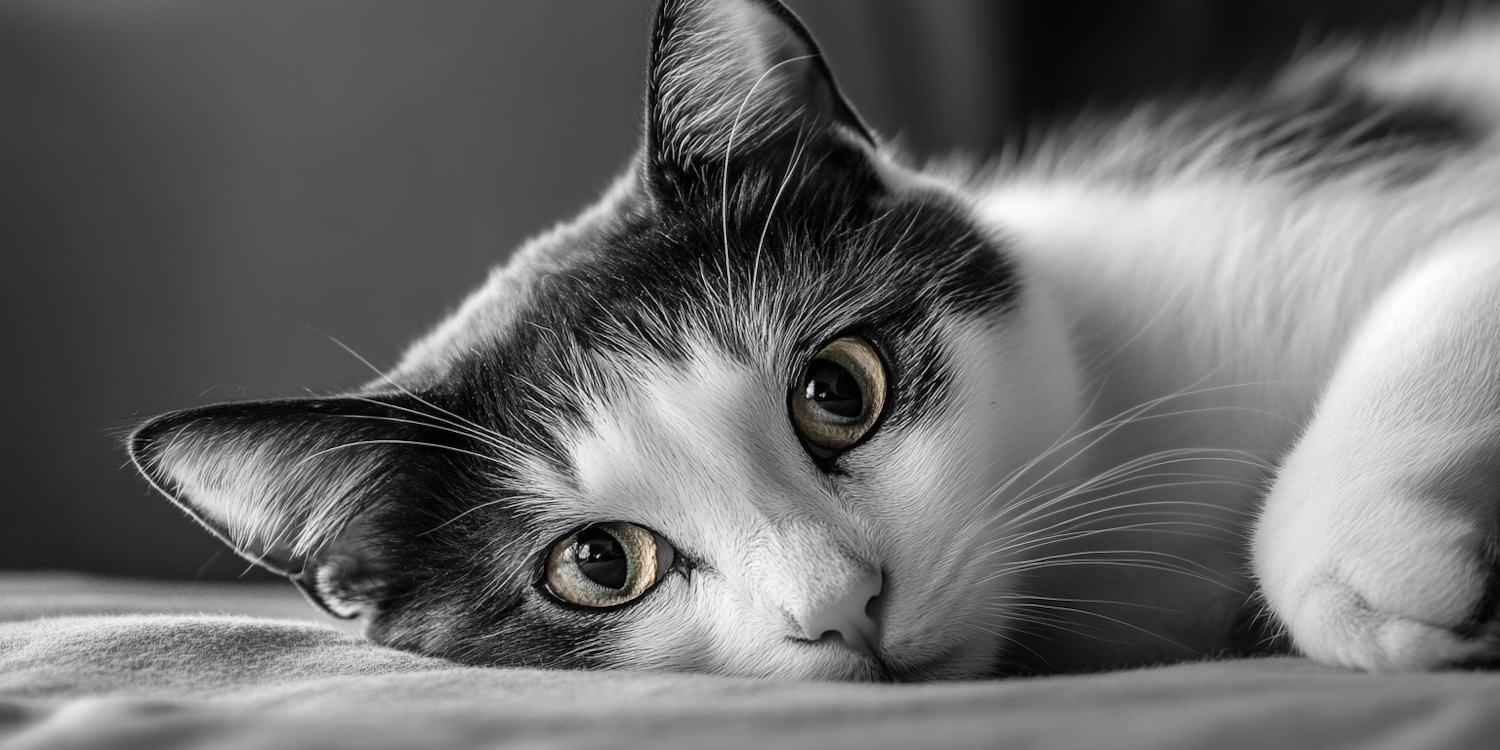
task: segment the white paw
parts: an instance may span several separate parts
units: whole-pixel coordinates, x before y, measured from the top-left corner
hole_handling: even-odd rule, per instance
[[[1500,630],[1494,620],[1488,598],[1474,600],[1474,615],[1458,621],[1423,616],[1428,613],[1406,611],[1414,607],[1386,608],[1373,604],[1370,598],[1347,582],[1331,576],[1307,583],[1296,606],[1280,616],[1298,650],[1322,662],[1374,671],[1422,671],[1488,660],[1500,653]],[[1453,600],[1469,601],[1472,591],[1446,590]]]
[[[1348,342],[1305,430],[1280,468],[1255,530],[1255,566],[1265,597],[1302,652],[1333,663],[1378,670],[1428,669],[1500,657],[1500,636],[1495,625],[1500,547],[1500,386],[1500,224],[1484,223],[1454,234],[1429,250],[1376,298]]]
[[[1496,624],[1497,585],[1491,524],[1461,513],[1442,512],[1434,503],[1388,498],[1362,506],[1363,513],[1350,514],[1351,504],[1308,503],[1284,523],[1263,524],[1256,537],[1256,563],[1263,593],[1299,651],[1326,663],[1377,671],[1418,671],[1494,659],[1500,655],[1500,624]]]

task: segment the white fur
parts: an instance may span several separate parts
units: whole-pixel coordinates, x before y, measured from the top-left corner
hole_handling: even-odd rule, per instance
[[[1500,390],[1500,302],[1500,158],[1491,144],[1412,186],[1386,185],[1372,170],[1305,185],[1260,175],[1187,171],[1143,185],[1051,171],[1011,175],[981,199],[978,213],[1013,238],[1029,272],[1052,283],[1068,311],[1096,399],[1094,421],[1160,397],[1194,413],[1175,419],[1168,429],[1129,431],[1096,447],[1099,464],[1107,467],[1163,446],[1239,448],[1274,461],[1290,450],[1255,534],[1255,563],[1265,597],[1301,649],[1327,661],[1367,668],[1429,668],[1496,652],[1492,626],[1466,637],[1456,634],[1488,586],[1484,540],[1495,538],[1497,502],[1492,484],[1441,484],[1443,478],[1475,472],[1500,449],[1495,402]],[[1369,62],[1362,79],[1372,90],[1391,97],[1440,98],[1472,106],[1476,122],[1492,125],[1500,91],[1500,32],[1489,22],[1480,34],[1467,32]],[[1204,495],[1207,502],[1248,512],[1254,487]]]
[[[1453,633],[1470,622],[1491,581],[1486,546],[1496,534],[1497,469],[1488,466],[1500,448],[1500,224],[1490,224],[1441,243],[1438,253],[1398,281],[1378,302],[1351,343],[1309,428],[1283,467],[1262,516],[1255,555],[1267,599],[1295,634],[1302,649],[1325,660],[1375,669],[1429,668],[1493,652],[1494,626],[1481,627],[1478,638]]]

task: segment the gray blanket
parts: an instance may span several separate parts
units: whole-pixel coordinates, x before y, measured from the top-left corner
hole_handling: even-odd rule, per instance
[[[471,668],[373,646],[325,622],[288,587],[144,583],[55,575],[0,575],[0,748],[292,748],[685,747],[930,748],[948,747],[1251,748],[1500,748],[1500,672],[1459,672],[1430,675],[1369,675],[1331,669],[1293,658],[1206,662],[1096,675],[921,685],[802,683],[675,674],[599,673]]]

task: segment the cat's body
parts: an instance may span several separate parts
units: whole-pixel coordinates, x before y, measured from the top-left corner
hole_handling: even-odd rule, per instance
[[[886,154],[839,96],[810,38],[782,7],[757,0],[665,4],[658,17],[643,156],[597,207],[527,246],[388,374],[350,397],[208,407],[159,418],[136,433],[132,455],[155,483],[244,554],[287,574],[331,611],[365,616],[376,640],[477,663],[675,669],[792,676],[921,679],[1130,664],[1239,649],[1282,622],[1296,646],[1324,660],[1370,668],[1432,668],[1495,654],[1494,555],[1500,473],[1500,331],[1500,23],[1485,18],[1374,54],[1334,52],[1301,64],[1263,92],[1141,112],[1121,123],[1086,126],[980,175],[910,170]]]
[[[1255,515],[1272,488],[1255,543],[1261,581],[1278,565],[1270,558],[1327,555],[1315,563],[1319,575],[1361,575],[1338,568],[1368,566],[1358,555],[1387,555],[1382,562],[1454,600],[1445,608],[1427,598],[1402,601],[1403,615],[1435,624],[1473,618],[1494,584],[1465,579],[1464,589],[1425,566],[1449,563],[1402,546],[1403,511],[1376,500],[1336,500],[1393,533],[1362,553],[1340,549],[1304,516],[1318,500],[1284,498],[1306,480],[1284,464],[1341,367],[1380,381],[1383,368],[1405,368],[1412,351],[1345,364],[1351,338],[1392,335],[1391,320],[1370,321],[1396,302],[1392,288],[1457,248],[1500,241],[1500,155],[1495,145],[1500,84],[1500,27],[1492,16],[1444,25],[1430,37],[1384,49],[1339,48],[1305,60],[1252,97],[1163,110],[1152,108],[1093,132],[1029,163],[998,171],[976,190],[979,214],[1018,238],[1014,248],[1035,279],[1052,287],[1066,309],[1093,400],[1088,423],[1098,424],[1160,399],[1139,425],[1123,427],[1094,449],[1097,471],[1120,465],[1150,451],[1207,448],[1227,451],[1219,459],[1176,458],[1171,470],[1245,482],[1243,487],[1191,485],[1131,497],[1158,503],[1165,519],[1188,501]],[[1428,392],[1432,401],[1459,400],[1489,444],[1458,460],[1486,461],[1500,423],[1484,404],[1500,386],[1493,360],[1484,360],[1485,333],[1495,330],[1482,304],[1473,308],[1472,330],[1450,333],[1451,321],[1432,320],[1430,334],[1471,338],[1474,376],[1490,390],[1479,393],[1417,382],[1379,386]],[[1393,417],[1393,443],[1373,458],[1378,470],[1440,472],[1452,455],[1400,455],[1408,440],[1437,441],[1403,434],[1410,417]],[[1138,587],[1114,580],[1094,588],[1101,596],[1172,608],[1182,600],[1169,581]],[[1465,499],[1480,505],[1464,544],[1478,557],[1486,554],[1496,497]],[[1366,667],[1414,665],[1412,654],[1361,652],[1317,655]],[[1193,542],[1162,540],[1143,548],[1178,554],[1223,571],[1224,561]],[[1465,292],[1437,281],[1433,289],[1493,297],[1485,261],[1471,265],[1478,288]],[[1170,614],[1150,627],[1161,635],[1190,640],[1193,623],[1174,628]],[[1144,625],[1151,618],[1115,607],[1107,614]],[[1300,452],[1330,451],[1309,436]],[[1265,590],[1272,603],[1297,594]],[[1355,478],[1343,475],[1332,481],[1352,488]],[[1346,434],[1322,438],[1326,443],[1355,439]],[[1307,470],[1334,473],[1330,464]]]
[[[1496,586],[1489,571],[1499,494],[1489,467],[1500,445],[1500,361],[1496,361],[1500,248],[1500,26],[1493,15],[1440,25],[1436,33],[1384,49],[1338,48],[1302,61],[1252,98],[1163,111],[1148,109],[1049,158],[995,176],[978,190],[978,213],[1018,238],[1014,248],[1033,279],[1052,287],[1068,314],[1093,402],[1086,422],[1096,425],[1159,400],[1139,425],[1123,427],[1094,449],[1098,470],[1118,466],[1147,452],[1202,448],[1229,451],[1220,459],[1176,460],[1171,469],[1244,482],[1244,487],[1190,485],[1148,493],[1150,502],[1198,502],[1258,515],[1253,572],[1280,619],[1293,608],[1335,609],[1310,597],[1348,598],[1359,628],[1404,628],[1363,610],[1383,608],[1419,624],[1470,628],[1468,644],[1445,644],[1440,657],[1393,634],[1389,643],[1329,644],[1292,629],[1300,647],[1324,658],[1366,667],[1430,666],[1461,652],[1477,656],[1491,649],[1478,637]],[[1422,499],[1371,497],[1369,482],[1441,482],[1466,471],[1459,497]],[[1448,536],[1422,541],[1410,503],[1430,503]],[[1174,606],[1171,586],[1145,587],[1122,597],[1136,603]],[[1412,373],[1414,362],[1470,369],[1461,385],[1444,373]],[[1223,569],[1217,560],[1168,542],[1151,547]],[[1414,591],[1373,590],[1372,578],[1405,579]],[[1349,590],[1313,595],[1315,587],[1339,588],[1345,578],[1360,581]]]

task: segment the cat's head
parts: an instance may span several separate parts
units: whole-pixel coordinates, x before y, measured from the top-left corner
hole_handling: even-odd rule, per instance
[[[972,221],[962,196],[894,164],[836,89],[818,49],[792,13],[770,0],[667,0],[657,12],[652,43],[645,142],[635,165],[595,208],[525,246],[392,371],[357,392],[341,396],[208,406],[155,418],[132,436],[131,455],[154,484],[241,554],[288,577],[331,613],[362,617],[376,641],[472,663],[558,667],[663,669],[799,677],[915,679],[989,675],[1003,657],[1018,527],[1005,511],[1037,478],[1008,482],[1067,431],[1079,411],[1064,336],[1046,298],[1007,255],[1005,240]]]

